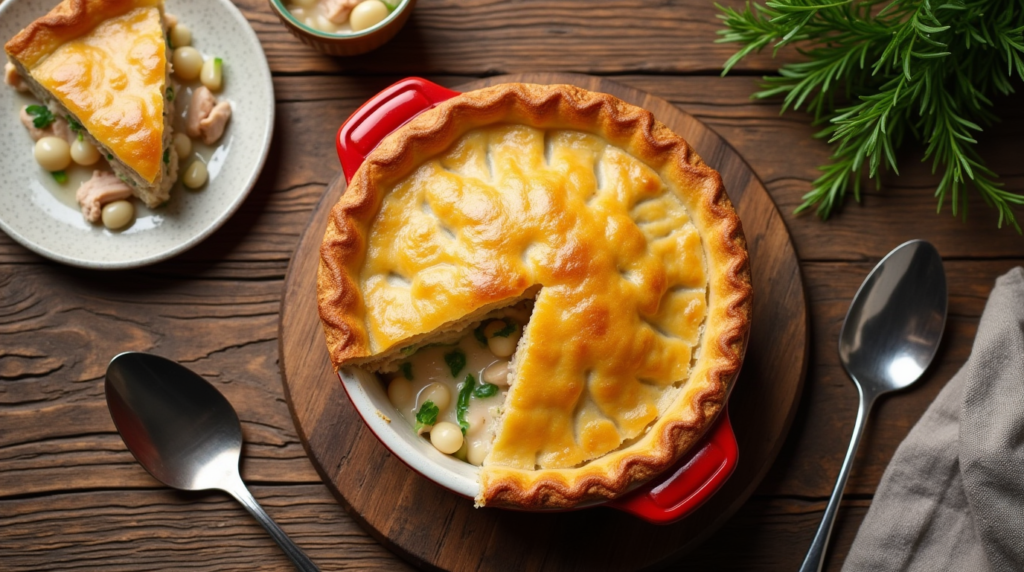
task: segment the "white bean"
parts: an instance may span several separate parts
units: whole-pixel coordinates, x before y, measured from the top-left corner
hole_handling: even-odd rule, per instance
[[[366,0],[355,6],[350,14],[349,19],[352,30],[356,32],[369,28],[381,22],[388,16],[389,12],[387,6],[379,0]]]
[[[442,414],[449,405],[451,401],[451,393],[448,387],[440,383],[436,382],[428,385],[421,390],[417,399],[417,411],[425,402],[432,401]]]
[[[487,383],[493,384],[502,387],[508,386],[508,371],[509,361],[500,360],[490,365],[482,372],[482,380]]]
[[[223,73],[222,70],[222,62],[221,58],[211,58],[203,63],[200,75],[200,82],[211,91],[216,92],[221,90]]]
[[[389,399],[394,406],[399,409],[404,409],[408,407],[412,401],[413,395],[412,385],[409,381],[402,378],[395,378],[390,383],[387,390]]]
[[[453,423],[447,422],[439,422],[431,428],[430,435],[431,443],[441,452],[447,454],[454,454],[462,447],[463,441],[463,436],[459,427]]]
[[[112,230],[120,229],[129,225],[134,218],[134,207],[131,202],[124,200],[117,200],[103,206],[102,211],[102,221],[105,227]]]
[[[332,34],[338,32],[339,26],[334,23],[329,19],[323,15],[317,15],[315,22],[315,28],[323,32]]]
[[[194,48],[187,46],[175,48],[173,55],[173,63],[174,73],[183,80],[190,81],[195,80],[200,74],[203,64],[203,58],[200,52]]]
[[[70,147],[65,139],[49,136],[40,139],[36,144],[34,150],[34,155],[39,165],[48,171],[53,172],[63,170],[69,166],[72,160],[70,152]]]
[[[488,453],[487,443],[482,440],[473,440],[469,445],[467,453],[467,462],[474,465],[481,466]]]
[[[173,145],[180,160],[183,161],[191,154],[192,146],[192,140],[184,133],[179,132],[174,134],[173,139]]]
[[[170,38],[172,47],[177,48],[183,47],[191,45],[192,35],[190,28],[186,25],[182,23],[177,23],[170,31]]]
[[[182,181],[188,188],[197,189],[201,187],[207,182],[208,174],[206,165],[201,160],[195,160],[188,166],[183,175]]]
[[[71,145],[70,150],[70,154],[75,163],[86,166],[95,164],[100,158],[100,154],[96,147],[89,142],[84,140],[80,140],[76,139]]]
[[[507,358],[513,355],[520,337],[518,331],[506,337],[492,337],[488,339],[488,346],[490,350],[496,357],[503,358]]]

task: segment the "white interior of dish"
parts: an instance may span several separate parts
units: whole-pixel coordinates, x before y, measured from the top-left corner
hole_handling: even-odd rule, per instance
[[[412,469],[441,486],[466,497],[475,498],[479,491],[480,468],[439,452],[432,444],[414,431],[391,403],[384,386],[374,374],[359,368],[341,368],[339,375],[349,398],[369,428],[389,450]]]

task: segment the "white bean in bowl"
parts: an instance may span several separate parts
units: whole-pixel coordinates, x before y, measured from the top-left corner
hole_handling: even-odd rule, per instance
[[[183,161],[192,153],[192,141],[186,134],[179,132],[174,134],[173,139],[173,144],[180,161]]]
[[[463,443],[463,436],[460,427],[450,422],[439,422],[431,428],[430,435],[431,443],[441,452],[447,454],[453,454],[461,448]]]
[[[387,6],[379,0],[366,0],[357,5],[353,9],[349,17],[351,27],[354,32],[362,31],[376,25],[385,19],[389,13]]]
[[[208,174],[206,165],[201,160],[195,160],[188,166],[183,175],[182,181],[186,187],[193,189],[197,189],[201,187],[207,182]]]
[[[134,207],[130,201],[126,200],[117,200],[103,206],[101,215],[104,226],[111,230],[116,230],[121,229],[129,225],[134,220]]]
[[[96,147],[89,142],[81,139],[77,139],[70,145],[70,154],[75,163],[85,166],[94,165],[100,158],[100,154]]]
[[[187,81],[192,81],[199,77],[201,71],[204,63],[202,54],[195,48],[188,46],[175,48],[172,59],[174,72],[180,79]]]
[[[439,411],[444,412],[451,402],[451,392],[445,385],[436,382],[430,384],[423,388],[419,394],[417,401],[417,409],[428,401],[432,402],[438,407]]]
[[[192,35],[190,28],[186,25],[182,23],[178,23],[170,30],[170,37],[172,48],[179,48],[191,45]]]
[[[490,365],[483,371],[482,376],[483,381],[500,387],[504,387],[508,386],[508,369],[509,361],[500,360]]]
[[[222,86],[222,79],[223,75],[222,68],[222,58],[212,58],[203,62],[200,75],[200,80],[202,84],[215,93],[220,90]]]
[[[64,139],[50,136],[48,137],[42,137],[36,144],[34,150],[34,156],[39,165],[50,172],[61,171],[68,167],[71,163],[72,159],[70,151],[70,147]]]

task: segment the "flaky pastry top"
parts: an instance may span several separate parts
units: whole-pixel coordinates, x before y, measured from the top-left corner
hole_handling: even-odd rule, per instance
[[[702,434],[720,409],[739,366],[749,322],[749,277],[742,232],[718,178],[682,141],[643,110],[608,96],[571,87],[508,84],[461,95],[425,113],[387,138],[368,158],[335,208],[324,242],[318,280],[320,311],[335,366],[368,363],[490,307],[514,301],[539,286],[534,309],[513,364],[514,376],[494,445],[481,470],[480,503],[562,508],[590,499],[611,497],[667,467]]]
[[[164,167],[163,154],[164,111],[166,95],[167,49],[161,12],[163,0],[64,0],[49,13],[29,25],[5,45],[8,56],[23,66],[33,79],[71,112],[92,135],[150,183],[156,181]]]

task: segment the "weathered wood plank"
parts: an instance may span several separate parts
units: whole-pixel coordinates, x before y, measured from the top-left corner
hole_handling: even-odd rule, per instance
[[[123,281],[109,281],[110,275],[54,266],[4,266],[0,267],[0,406],[3,410],[0,439],[0,496],[111,486],[152,487],[156,483],[135,464],[114,431],[104,400],[102,379],[110,357],[127,350],[151,351],[178,359],[216,384],[238,410],[247,444],[242,475],[256,482],[318,481],[297,438],[281,389],[276,362],[277,319],[281,280],[234,281],[154,278],[142,272],[122,274]]]
[[[0,545],[4,570],[57,570],[91,568],[116,571],[163,570],[289,570],[290,562],[255,520],[238,504],[222,493],[184,493],[165,489],[150,491],[96,491],[20,499],[0,503]],[[357,526],[321,485],[251,487],[254,495],[270,515],[324,570],[410,570]]]
[[[189,569],[194,570],[289,570],[289,563],[268,536],[241,507],[221,493],[182,493],[164,489],[147,491],[93,491],[9,500],[0,504],[0,551],[4,556],[4,570],[58,570],[90,568],[118,571]],[[753,497],[717,534],[671,567],[678,570],[729,571],[795,570],[823,510],[824,502],[798,499]],[[290,536],[325,570],[409,570],[408,566],[362,531],[321,485],[252,486],[253,494]],[[843,503],[829,555],[829,569],[837,569],[849,547],[869,501],[855,500]],[[585,541],[579,542],[579,551],[588,549]]]
[[[715,44],[720,23],[713,2],[623,0],[588,2],[530,0],[514,2],[495,0],[420,0],[406,25],[390,43],[369,54],[345,58],[324,56],[295,40],[270,10],[266,0],[235,0],[258,34],[274,73],[320,73],[424,75],[450,73],[476,75],[545,71],[569,71],[604,74],[637,71],[656,73],[719,73],[724,62],[736,51],[737,45]],[[775,70],[781,64],[766,54],[750,57],[736,68],[739,73],[761,73]],[[722,5],[743,6],[740,0],[726,0]],[[795,58],[794,52],[784,50],[780,58]]]

